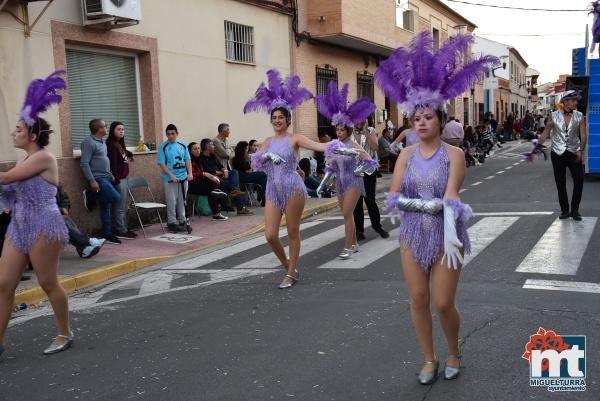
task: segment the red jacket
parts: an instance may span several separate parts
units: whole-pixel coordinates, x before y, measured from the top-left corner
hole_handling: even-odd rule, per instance
[[[118,185],[119,181],[128,177],[129,173],[129,159],[125,153],[121,153],[119,146],[115,141],[111,140],[107,140],[106,142],[108,158],[109,158],[111,171],[115,179],[114,185]]]

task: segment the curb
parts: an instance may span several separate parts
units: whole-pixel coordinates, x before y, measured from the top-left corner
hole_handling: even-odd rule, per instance
[[[265,227],[263,223],[242,233],[230,236],[214,243],[208,244],[173,255],[149,257],[119,262],[100,267],[58,280],[68,294],[93,286],[97,285],[112,279],[135,271],[166,260],[186,255],[228,242],[261,232]],[[23,303],[28,305],[35,304],[47,300],[46,294],[40,286],[35,286],[16,293],[14,300],[14,306]],[[337,200],[332,201],[304,210],[301,217],[301,221],[315,214],[337,207]],[[285,225],[285,215],[282,219],[282,225]]]

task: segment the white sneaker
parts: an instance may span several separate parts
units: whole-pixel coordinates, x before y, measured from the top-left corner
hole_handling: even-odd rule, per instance
[[[95,246],[91,245],[84,248],[81,255],[82,258],[90,258],[95,255],[99,252],[100,248],[99,246]]]
[[[90,245],[95,246],[101,247],[104,245],[105,241],[105,239],[103,238],[98,238],[90,237],[90,241],[89,239]]]

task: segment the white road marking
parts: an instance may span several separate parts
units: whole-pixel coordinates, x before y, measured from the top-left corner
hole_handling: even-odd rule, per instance
[[[513,163],[513,166],[518,166],[520,162],[515,162],[517,163]]]
[[[538,211],[536,212],[479,212],[473,213],[473,216],[519,216],[540,215],[551,215],[555,213],[551,211]]]
[[[399,249],[399,244],[397,239],[399,228],[396,228],[390,232],[390,238],[385,240],[370,241],[360,247],[358,253],[354,253],[350,258],[345,260],[338,257],[335,259],[321,265],[317,268],[324,269],[362,269],[366,267],[390,253]]]
[[[493,175],[491,176],[489,176],[485,178],[485,180],[489,180],[495,178],[495,176]]]
[[[475,186],[482,184],[482,181],[477,181],[479,182],[476,182],[470,185]]]
[[[529,253],[516,270],[517,272],[574,275],[578,270],[581,260],[590,240],[597,221],[597,217],[586,217],[580,222],[556,219]]]
[[[471,255],[465,255],[463,265],[465,266],[487,247],[520,218],[518,217],[505,216],[503,217],[486,217],[479,221],[468,229],[469,237],[471,240]]]
[[[140,294],[154,293],[161,292],[170,288],[173,277],[173,273],[171,272],[156,271],[148,275],[143,281],[140,288],[139,293]]]
[[[509,170],[513,168],[513,166],[508,166],[504,169]]]
[[[502,170],[500,171],[499,171],[495,174],[502,174],[506,172]]]
[[[527,289],[536,289],[560,291],[592,293],[596,293],[600,294],[600,284],[596,283],[563,281],[555,280],[549,280],[527,279],[523,287]]]
[[[301,245],[300,256],[302,256],[316,250],[344,237],[344,225],[341,225],[334,228],[314,236],[302,241]],[[282,269],[280,261],[272,252],[268,254],[254,259],[234,267],[234,269],[254,269],[259,268],[266,269],[270,268],[273,269],[278,268]],[[365,228],[367,228],[371,225],[370,222],[365,222]],[[289,247],[285,247],[286,254],[289,253]]]
[[[463,188],[459,190],[459,194],[464,192],[468,190],[467,188]]]
[[[225,248],[215,250],[209,253],[203,254],[162,268],[162,270],[190,270],[199,268],[224,258],[224,256],[230,256],[241,253],[258,246],[266,244],[266,239],[262,235],[256,238],[238,243]],[[321,224],[323,221],[315,221],[311,222],[303,223],[300,228],[305,229]],[[279,236],[284,236],[287,232],[285,228],[281,228],[279,232]],[[224,249],[227,251],[224,254]]]

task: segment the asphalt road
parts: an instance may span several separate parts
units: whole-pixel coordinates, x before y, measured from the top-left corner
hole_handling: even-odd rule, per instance
[[[600,180],[586,180],[582,205],[583,223],[565,222],[558,226],[558,207],[550,162],[520,163],[519,152],[528,149],[526,144],[495,156],[480,166],[469,169],[462,196],[478,214],[469,222],[477,252],[463,270],[457,298],[460,313],[463,368],[461,376],[453,382],[439,380],[432,386],[420,386],[415,378],[423,361],[410,320],[407,290],[402,276],[396,240],[381,240],[368,228],[358,258],[345,264],[335,261],[344,241],[338,212],[323,215],[303,226],[303,254],[300,265],[301,281],[290,291],[276,289],[284,274],[259,236],[166,263],[71,298],[73,327],[77,338],[72,350],[46,358],[40,354],[54,332],[54,323],[46,306],[15,316],[8,331],[5,353],[0,360],[0,400],[204,400],[217,401],[307,400],[599,400],[600,293],[524,288],[527,280],[553,280],[580,288],[584,283],[591,288],[600,283],[600,228],[595,219],[600,216]],[[566,335],[586,335],[586,392],[550,392],[544,387],[529,387],[529,362],[521,358],[528,340],[541,327]],[[434,320],[435,345],[442,360],[447,353],[439,324]],[[563,258],[579,250],[576,263]],[[578,230],[575,234],[561,231],[566,226]],[[547,271],[553,267],[572,271]]]

